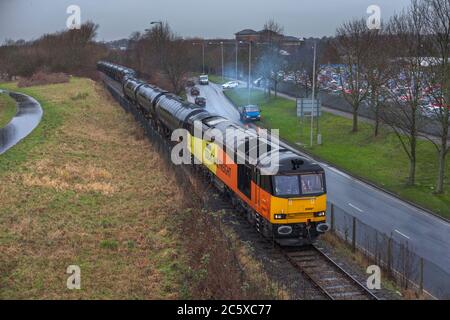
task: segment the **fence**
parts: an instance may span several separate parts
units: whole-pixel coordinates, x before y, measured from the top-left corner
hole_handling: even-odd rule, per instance
[[[445,270],[428,260],[415,253],[414,248],[407,242],[401,242],[394,239],[393,235],[381,232],[361,221],[335,204],[329,202],[327,219],[331,226],[332,232],[349,244],[353,251],[358,251],[362,253],[389,274],[396,280],[397,285],[403,289],[408,289],[420,293],[425,292],[436,298],[443,299],[450,299],[450,270]]]

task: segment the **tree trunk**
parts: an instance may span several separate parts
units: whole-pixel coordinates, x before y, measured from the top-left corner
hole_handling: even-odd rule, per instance
[[[375,112],[375,121],[374,136],[377,137],[379,133],[379,127],[380,123],[379,114],[379,107],[378,96],[375,94],[373,94],[372,101],[372,107],[374,108]]]
[[[447,140],[448,136],[448,130],[449,122],[448,120],[449,116],[449,112],[447,109],[444,113],[444,121],[442,121],[442,128],[443,130],[441,138],[441,144],[438,157],[439,157],[438,174],[436,184],[436,188],[435,193],[440,194],[444,192],[445,169],[445,163],[447,152],[448,144]]]
[[[415,180],[416,166],[416,162],[415,158],[411,158],[410,160],[409,175],[407,185],[411,186],[415,184]]]
[[[358,112],[357,108],[354,107],[353,110],[353,123],[352,132],[355,133],[358,131]]]
[[[445,168],[445,166],[446,154],[445,149],[441,149],[439,153],[438,175],[437,177],[435,194],[442,194],[444,191]]]
[[[379,107],[377,106],[376,105],[375,114],[375,127],[374,136],[377,137],[378,137],[379,133],[379,127],[380,123],[379,116],[379,109],[378,111]]]
[[[409,175],[407,185],[411,186],[415,184],[416,168],[416,138],[414,135],[411,140],[410,148],[411,148],[410,162]]]

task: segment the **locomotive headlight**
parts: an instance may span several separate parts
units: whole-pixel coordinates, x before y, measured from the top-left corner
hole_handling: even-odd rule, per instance
[[[323,217],[327,214],[324,212],[318,212],[314,214],[316,218],[317,217]]]
[[[287,215],[285,214],[275,214],[274,217],[275,220],[281,220],[286,219]]]

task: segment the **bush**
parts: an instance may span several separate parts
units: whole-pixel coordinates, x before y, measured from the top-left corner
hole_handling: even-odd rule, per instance
[[[18,83],[18,87],[22,88],[23,87],[27,87],[43,85],[63,83],[68,83],[70,79],[70,78],[67,74],[61,73],[49,73],[41,72],[41,71],[32,75],[31,77],[27,78],[22,78]]]

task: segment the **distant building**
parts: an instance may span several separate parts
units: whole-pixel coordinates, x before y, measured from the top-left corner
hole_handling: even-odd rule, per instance
[[[249,41],[257,43],[266,43],[275,42],[279,43],[283,46],[298,46],[302,44],[303,40],[299,38],[292,36],[286,36],[270,30],[265,29],[258,31],[251,29],[245,29],[235,33],[235,41],[244,41],[249,42]]]

